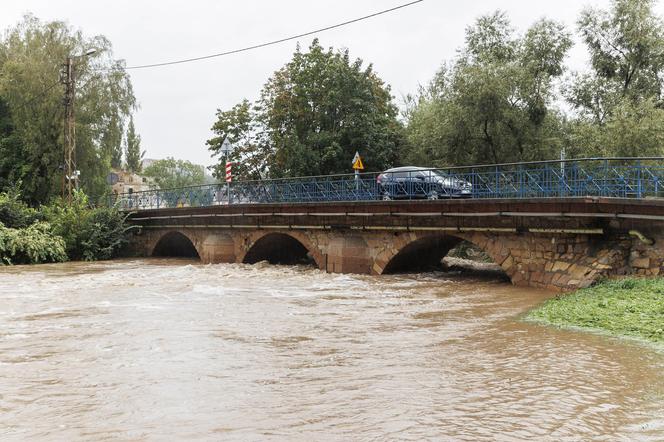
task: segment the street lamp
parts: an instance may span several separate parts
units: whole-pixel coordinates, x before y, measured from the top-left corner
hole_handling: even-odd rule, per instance
[[[77,189],[80,172],[76,170],[75,122],[74,113],[75,83],[76,79],[74,65],[74,61],[94,54],[98,51],[95,49],[90,49],[79,55],[69,55],[66,59],[62,76],[62,82],[65,86],[65,91],[64,104],[65,108],[64,125],[64,162],[62,188],[62,197],[67,199],[68,203],[71,203],[72,195],[72,181],[74,181]]]

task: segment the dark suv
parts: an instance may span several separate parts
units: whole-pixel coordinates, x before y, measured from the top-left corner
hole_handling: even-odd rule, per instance
[[[376,178],[383,200],[421,198],[435,199],[444,198],[468,198],[472,196],[472,184],[467,181],[448,175],[441,171],[411,166],[388,169]]]

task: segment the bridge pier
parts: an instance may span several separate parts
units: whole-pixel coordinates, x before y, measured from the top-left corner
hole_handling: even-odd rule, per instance
[[[330,238],[323,246],[321,250],[326,258],[325,270],[332,273],[344,273],[367,274],[371,273],[372,262],[371,249],[366,240],[362,235],[354,233],[348,236],[338,233]]]
[[[235,242],[231,234],[225,233],[209,233],[203,240],[200,247],[201,251],[201,261],[205,263],[234,263],[236,260]]]

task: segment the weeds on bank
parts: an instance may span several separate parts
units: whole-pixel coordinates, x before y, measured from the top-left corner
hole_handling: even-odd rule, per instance
[[[604,281],[593,287],[580,290],[575,293],[550,299],[542,305],[528,313],[525,319],[565,328],[576,327],[601,331],[616,336],[637,338],[664,345],[664,278],[652,279],[643,279],[629,278],[620,280]]]

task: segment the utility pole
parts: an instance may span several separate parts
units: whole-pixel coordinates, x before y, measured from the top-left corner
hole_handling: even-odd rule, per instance
[[[90,56],[96,53],[96,49],[91,49],[80,55],[68,55],[64,64],[61,78],[61,82],[65,85],[64,104],[64,155],[62,189],[62,196],[70,205],[72,200],[72,189],[78,189],[80,171],[76,169],[76,145],[75,122],[75,84],[76,80],[75,61],[84,57]]]
[[[73,181],[78,179],[76,168],[75,124],[74,106],[75,90],[75,77],[73,57],[68,56],[64,65],[62,76],[62,82],[65,86],[64,105],[64,157],[62,187],[62,198],[67,200],[68,204],[71,204]]]

